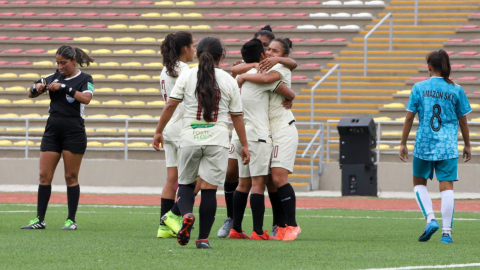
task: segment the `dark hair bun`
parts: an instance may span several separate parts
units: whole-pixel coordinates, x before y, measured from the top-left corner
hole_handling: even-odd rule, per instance
[[[273,32],[273,31],[270,25],[265,25],[265,26],[261,28],[261,32],[263,30],[271,32]]]
[[[286,42],[290,49],[293,48],[293,42],[288,38],[284,38],[282,39]]]

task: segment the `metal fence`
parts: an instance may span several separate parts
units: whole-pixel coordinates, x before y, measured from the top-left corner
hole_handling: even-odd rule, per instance
[[[367,57],[368,47],[368,39],[371,34],[375,31],[376,31],[378,27],[382,24],[388,19],[390,18],[389,39],[389,48],[390,52],[392,50],[393,28],[393,18],[392,13],[389,13],[379,22],[365,35],[364,40],[364,76],[367,76],[367,69],[368,61]]]

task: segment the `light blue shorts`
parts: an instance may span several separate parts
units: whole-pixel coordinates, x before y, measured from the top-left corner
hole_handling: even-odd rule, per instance
[[[458,158],[454,158],[445,160],[435,161],[430,161],[424,160],[414,157],[413,158],[413,174],[415,177],[419,177],[427,179],[433,179],[434,173],[435,172],[438,181],[458,181],[457,164]]]

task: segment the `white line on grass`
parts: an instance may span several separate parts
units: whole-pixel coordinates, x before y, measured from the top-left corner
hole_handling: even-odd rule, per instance
[[[476,266],[480,266],[480,263],[471,263],[469,264],[460,264],[442,265],[438,265],[418,266],[411,266],[403,267],[383,268],[377,268],[363,269],[366,270],[402,270],[421,269],[439,269],[456,268],[471,267]]]

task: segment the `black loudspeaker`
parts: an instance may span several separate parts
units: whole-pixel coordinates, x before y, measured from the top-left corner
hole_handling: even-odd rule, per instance
[[[337,128],[340,136],[340,151],[339,162],[341,165],[348,164],[374,164],[376,161],[376,152],[373,150],[376,146],[376,129],[375,124],[372,118],[342,118],[338,124]]]
[[[377,196],[377,165],[371,165],[359,164],[353,165],[347,164],[349,165],[342,165],[342,196]]]

